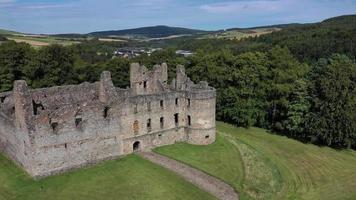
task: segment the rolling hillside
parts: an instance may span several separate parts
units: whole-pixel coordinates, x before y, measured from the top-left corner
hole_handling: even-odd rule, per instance
[[[11,34],[9,35],[16,34],[21,34],[21,33],[9,30],[1,29],[0,30],[0,35],[6,35]]]
[[[154,38],[160,38],[178,35],[188,35],[200,33],[205,33],[206,31],[192,29],[176,27],[162,26],[152,26],[150,27],[144,27],[132,29],[118,30],[105,31],[95,32],[89,33],[90,36],[101,37],[125,36],[130,37]]]
[[[356,152],[351,150],[345,150],[341,151],[325,147],[320,147],[309,144],[304,144],[300,142],[280,136],[271,134],[264,129],[254,128],[247,129],[239,128],[223,123],[217,123],[217,129],[218,135],[217,140],[214,144],[207,146],[196,146],[183,143],[164,147],[160,147],[154,150],[159,153],[188,164],[202,170],[223,180],[233,186],[239,193],[242,200],[251,199],[260,199],[283,200],[287,199],[322,200],[326,199],[331,200],[356,199]]]

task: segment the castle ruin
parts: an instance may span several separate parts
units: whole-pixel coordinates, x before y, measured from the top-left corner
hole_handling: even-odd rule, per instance
[[[93,83],[83,83],[79,85],[71,85],[39,89],[29,89],[24,80],[15,81],[13,91],[0,93],[0,150],[21,166],[32,176],[36,178],[47,176],[83,166],[103,160],[115,158],[138,151],[144,151],[159,146],[173,144],[177,142],[187,142],[191,144],[202,145],[210,144],[215,141],[215,113],[216,91],[205,82],[195,84],[187,77],[183,66],[177,66],[176,78],[168,85],[167,65],[163,63],[162,65],[155,65],[152,70],[138,64],[130,64],[130,88],[122,89],[114,86],[109,72],[102,72],[100,81]]]

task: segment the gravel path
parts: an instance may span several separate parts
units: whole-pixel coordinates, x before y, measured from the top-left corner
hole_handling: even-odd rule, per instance
[[[157,154],[153,152],[140,152],[139,155],[148,160],[154,163],[164,167],[178,174],[188,181],[200,188],[208,192],[219,199],[224,200],[238,200],[238,195],[232,187],[218,179],[203,172],[187,165],[177,161],[161,155]]]

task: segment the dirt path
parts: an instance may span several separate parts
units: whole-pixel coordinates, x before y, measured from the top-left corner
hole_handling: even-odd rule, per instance
[[[218,179],[198,170],[187,165],[177,161],[161,155],[151,152],[140,152],[139,155],[148,160],[154,163],[164,167],[178,174],[188,181],[200,188],[208,192],[219,199],[224,200],[238,200],[238,196],[232,187]]]

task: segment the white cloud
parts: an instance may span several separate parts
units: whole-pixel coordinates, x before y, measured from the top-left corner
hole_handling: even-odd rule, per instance
[[[0,0],[0,7],[4,8],[9,7],[15,4],[16,2],[16,0]]]
[[[0,4],[4,4],[13,3],[17,1],[15,0],[0,0]]]
[[[201,4],[200,9],[210,13],[221,14],[237,13],[254,12],[268,12],[282,10],[286,6],[294,2],[294,0],[252,0],[250,1],[245,1],[225,2],[209,4],[202,5]]]
[[[136,7],[137,5],[137,7],[154,6],[165,4],[169,3],[169,0],[138,0],[130,2],[128,4]]]
[[[21,8],[30,9],[47,9],[58,8],[62,8],[71,7],[71,5],[59,4],[39,4],[37,5],[30,5],[24,6]]]

